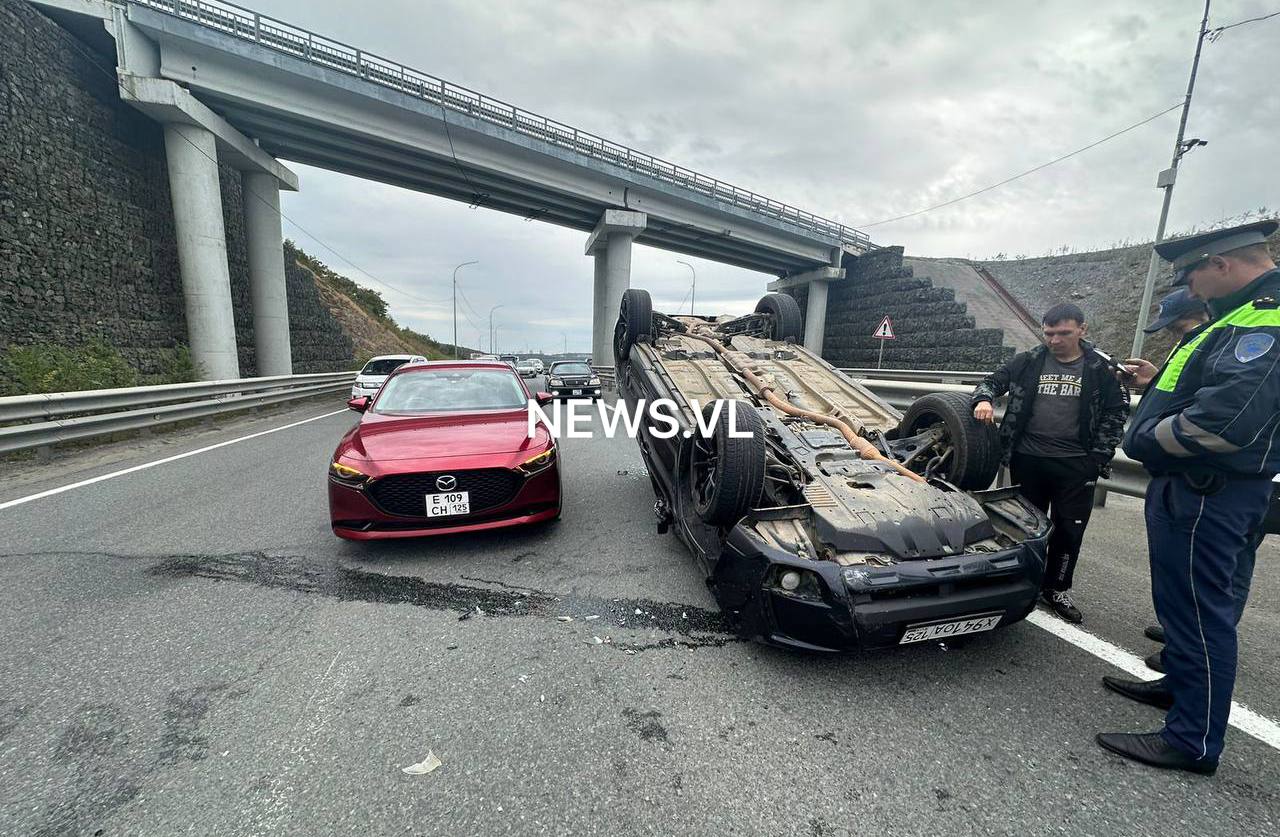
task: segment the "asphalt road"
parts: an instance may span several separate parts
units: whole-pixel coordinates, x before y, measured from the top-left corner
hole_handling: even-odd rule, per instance
[[[1020,624],[953,651],[934,645],[859,657],[813,657],[743,643],[725,631],[696,568],[674,537],[654,533],[651,490],[633,441],[565,440],[566,511],[560,524],[520,531],[371,545],[338,541],[328,530],[324,474],[330,452],[354,416],[346,412],[0,510],[0,834],[813,834],[1263,835],[1280,833],[1280,752],[1232,728],[1217,777],[1174,776],[1127,763],[1094,746],[1095,731],[1157,729],[1159,713],[1102,691],[1098,679],[1115,668],[1032,624]],[[1089,631],[1142,655],[1155,648],[1139,632],[1152,618],[1140,507],[1115,496],[1091,525],[1076,587]],[[48,466],[10,466],[0,503],[325,413],[339,406],[316,403],[205,430],[65,455]],[[1239,699],[1270,718],[1280,717],[1280,677],[1273,649],[1280,634],[1279,549],[1265,543],[1242,635]],[[401,772],[430,751],[443,763],[427,776]]]

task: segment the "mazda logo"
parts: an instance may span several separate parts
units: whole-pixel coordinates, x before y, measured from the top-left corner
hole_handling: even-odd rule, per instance
[[[457,486],[457,478],[452,475],[442,475],[437,478],[435,483],[438,490],[444,492],[449,492],[454,490]]]

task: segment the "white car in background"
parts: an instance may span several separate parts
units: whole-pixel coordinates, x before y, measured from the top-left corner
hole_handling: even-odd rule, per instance
[[[520,360],[516,365],[516,370],[522,378],[529,377],[534,377],[540,374],[539,366],[540,364],[531,359]]]
[[[376,356],[370,359],[357,375],[351,391],[351,398],[375,395],[391,373],[401,366],[411,363],[425,363],[427,359],[423,356],[405,354]]]

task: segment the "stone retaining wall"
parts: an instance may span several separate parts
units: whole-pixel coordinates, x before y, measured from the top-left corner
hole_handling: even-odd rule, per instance
[[[837,367],[875,367],[881,342],[871,336],[886,314],[891,318],[897,339],[885,341],[883,363],[886,368],[944,369],[993,369],[1013,354],[1014,349],[1004,346],[1001,329],[977,329],[964,304],[956,301],[950,288],[935,288],[927,277],[915,276],[912,270],[902,264],[903,248],[890,246],[856,258],[845,256],[846,278],[830,284],[823,357]],[[803,288],[790,291],[805,312],[808,290]]]
[[[114,56],[98,53],[23,0],[0,0],[0,223],[0,352],[9,344],[52,344],[75,346],[97,337],[113,346],[144,375],[155,374],[187,339],[161,126],[119,100],[115,79]],[[353,361],[351,344],[321,301],[313,283],[293,274],[287,282],[296,372],[325,371],[346,367]],[[252,323],[239,172],[223,166],[221,180],[241,374],[255,373]]]

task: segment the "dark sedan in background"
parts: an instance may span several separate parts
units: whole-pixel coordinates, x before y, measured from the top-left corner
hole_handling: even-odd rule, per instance
[[[548,390],[555,398],[601,398],[601,380],[593,371],[588,363],[580,361],[558,361],[553,363],[547,372],[547,382]]]
[[[341,538],[367,540],[481,530],[558,519],[561,512],[561,488],[557,446],[546,427],[539,424],[530,438],[528,428],[528,390],[511,365],[496,361],[452,361],[407,365],[395,370],[375,396],[351,399],[347,404],[363,416],[339,442],[328,471],[328,493],[333,532]],[[550,401],[548,393],[537,393],[539,401]]]

